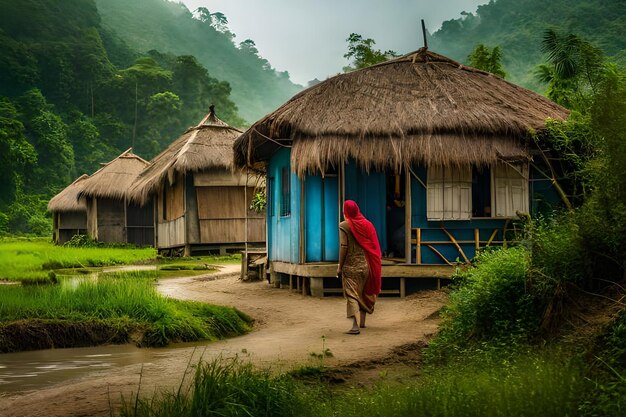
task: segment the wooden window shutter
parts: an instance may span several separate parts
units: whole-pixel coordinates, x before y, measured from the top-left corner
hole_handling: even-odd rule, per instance
[[[494,213],[495,217],[515,217],[517,212],[525,213],[529,213],[528,182],[528,164],[498,164],[493,171],[494,179],[494,204],[495,208]]]
[[[471,188],[471,168],[469,166],[451,168],[433,167],[428,169],[427,200],[427,218],[430,220],[466,220],[471,218],[471,203],[472,199]]]

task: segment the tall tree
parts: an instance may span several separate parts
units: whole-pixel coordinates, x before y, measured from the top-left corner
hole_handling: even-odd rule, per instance
[[[392,58],[397,56],[396,52],[392,50],[383,51],[374,49],[375,41],[370,38],[364,38],[360,35],[352,32],[346,40],[348,43],[348,51],[343,57],[353,61],[351,64],[342,69],[346,72],[367,67],[379,63],[384,62]]]
[[[502,53],[501,48],[497,46],[491,49],[483,44],[478,44],[468,56],[469,64],[473,67],[489,72],[502,78],[506,78],[506,73],[502,66]]]
[[[594,46],[589,42],[575,34],[560,34],[552,29],[545,31],[542,43],[542,51],[546,54],[548,63],[540,65],[535,73],[539,80],[548,84],[547,96],[558,103],[572,109],[586,111],[591,104],[591,100],[599,84],[603,78],[604,58],[602,51]]]

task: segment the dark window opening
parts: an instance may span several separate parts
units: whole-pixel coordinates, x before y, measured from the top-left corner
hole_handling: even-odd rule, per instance
[[[290,181],[290,174],[288,168],[282,168],[281,173],[281,199],[280,216],[289,216],[291,213],[291,200],[290,196],[291,192]]]
[[[405,191],[406,177],[403,172],[399,174],[388,172],[386,174],[386,220],[388,249],[385,256],[392,258],[405,258],[405,217],[406,195]]]
[[[478,167],[474,166],[472,169],[472,217],[492,217],[491,202],[491,168],[487,167]]]

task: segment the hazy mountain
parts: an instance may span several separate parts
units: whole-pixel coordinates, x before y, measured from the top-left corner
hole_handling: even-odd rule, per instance
[[[134,48],[142,52],[153,49],[178,55],[195,55],[201,64],[208,69],[210,76],[229,82],[232,89],[231,96],[238,107],[240,115],[249,122],[253,122],[276,108],[301,89],[302,87],[291,82],[287,73],[275,71],[266,60],[259,56],[253,42],[249,41],[238,47],[233,43],[233,37],[225,25],[214,19],[203,20],[195,18],[185,5],[165,0],[96,0],[103,26]]]

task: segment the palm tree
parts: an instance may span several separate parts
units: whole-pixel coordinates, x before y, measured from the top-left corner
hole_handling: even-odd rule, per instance
[[[589,105],[590,96],[594,94],[601,80],[604,67],[604,57],[602,51],[577,35],[573,34],[559,34],[552,29],[548,29],[544,34],[542,42],[542,50],[547,56],[548,64],[542,64],[535,70],[535,75],[538,80],[548,84],[547,94],[549,98],[569,108],[574,108],[582,106],[581,111]]]

